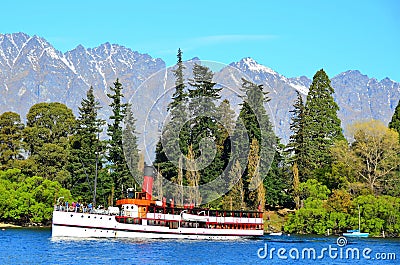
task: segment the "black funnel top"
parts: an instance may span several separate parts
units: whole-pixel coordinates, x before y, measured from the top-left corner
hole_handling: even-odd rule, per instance
[[[153,173],[154,169],[153,171],[153,166],[147,166],[147,164],[144,168],[144,176],[149,176],[153,177]]]

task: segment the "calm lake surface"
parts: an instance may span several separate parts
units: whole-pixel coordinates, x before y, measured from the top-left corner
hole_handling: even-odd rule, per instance
[[[112,240],[108,239],[84,240],[75,240],[69,239],[55,240],[51,238],[51,229],[6,229],[0,231],[0,264],[137,264],[272,264],[361,264],[400,264],[400,239],[348,239],[346,246],[338,246],[336,237],[294,236],[266,236],[259,240],[215,241],[180,240]],[[357,250],[359,254],[359,259],[357,259]],[[315,249],[315,256],[312,255]]]

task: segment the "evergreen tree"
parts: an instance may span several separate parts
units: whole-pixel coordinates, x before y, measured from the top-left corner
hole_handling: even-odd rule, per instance
[[[274,157],[269,170],[264,180],[264,184],[266,191],[266,204],[270,207],[282,207],[289,208],[293,207],[293,201],[291,197],[290,192],[292,184],[292,179],[288,176],[290,176],[290,171],[287,159],[287,155],[285,151],[285,146],[277,139],[276,149]]]
[[[400,99],[395,109],[395,111],[388,126],[391,129],[393,129],[399,133],[400,136]],[[400,137],[399,140],[400,142]]]
[[[160,172],[166,179],[170,180],[176,176],[178,171],[177,165],[182,154],[186,155],[189,142],[188,140],[189,136],[189,128],[186,122],[188,117],[187,112],[188,95],[185,89],[184,75],[183,72],[185,68],[182,59],[182,52],[179,48],[177,56],[177,63],[176,68],[173,72],[175,79],[175,91],[172,97],[172,102],[167,106],[171,116],[170,120],[163,129],[162,135],[156,147],[156,155],[154,165],[162,172]]]
[[[135,187],[137,184],[134,177],[141,177],[142,173],[138,170],[139,157],[139,153],[137,141],[137,135],[135,123],[136,122],[129,104],[126,111],[125,124],[125,128],[123,132],[123,149],[127,165],[130,170],[129,180],[127,184],[130,187]]]
[[[251,204],[250,197],[251,188],[249,186],[251,175],[249,169],[249,159],[250,145],[253,141],[255,139],[258,145],[259,168],[258,170],[262,180],[266,176],[273,159],[275,151],[275,144],[276,138],[271,125],[268,115],[264,106],[264,103],[268,102],[267,92],[263,92],[263,88],[262,85],[257,85],[242,78],[243,83],[242,87],[245,93],[239,116],[237,120],[235,129],[232,141],[235,149],[232,154],[240,163],[241,167],[245,169],[243,175],[243,183],[246,195],[245,198],[247,204]]]
[[[183,72],[185,68],[182,58],[182,52],[180,48],[178,50],[177,56],[177,60],[176,69],[172,71],[175,77],[175,91],[172,97],[172,101],[169,105],[167,109],[172,111],[174,110],[178,110],[182,107],[186,107],[181,103],[185,103],[187,100],[187,94],[185,90],[184,76]]]
[[[305,105],[304,126],[303,138],[304,144],[304,153],[307,154],[307,163],[301,165],[303,172],[300,173],[302,183],[305,179],[315,178],[324,184],[327,184],[329,189],[329,179],[325,179],[331,169],[332,158],[330,153],[330,149],[336,141],[344,139],[341,127],[341,122],[337,116],[338,107],[333,98],[334,90],[330,84],[330,80],[322,68],[315,74],[307,97],[307,101]]]
[[[15,161],[23,159],[22,152],[22,133],[24,125],[21,121],[20,115],[16,113],[12,112],[6,112],[0,115],[0,169],[6,169],[13,166]]]
[[[189,83],[192,89],[189,89],[189,96],[190,100],[189,104],[190,126],[190,137],[189,142],[193,149],[194,157],[199,159],[199,163],[198,168],[202,168],[200,172],[201,177],[200,184],[209,183],[223,172],[223,163],[221,149],[214,147],[220,138],[220,134],[215,101],[220,98],[219,93],[222,88],[215,88],[215,83],[212,81],[213,75],[212,71],[207,67],[195,64],[193,68],[193,79],[189,79]]]
[[[93,87],[90,87],[86,94],[86,98],[82,99],[81,106],[78,108],[79,112],[79,116],[77,122],[77,128],[76,133],[73,137],[71,147],[71,164],[70,171],[72,176],[71,180],[70,189],[75,196],[81,196],[86,201],[90,201],[94,196],[94,190],[98,175],[98,171],[102,168],[102,159],[105,147],[103,143],[99,138],[99,135],[102,131],[102,127],[106,122],[98,117],[98,111],[101,107],[99,102],[95,98],[93,91]]]
[[[302,95],[296,90],[297,98],[293,106],[294,109],[290,111],[292,115],[290,127],[292,134],[290,137],[289,142],[287,146],[287,151],[291,153],[292,156],[291,159],[292,162],[297,164],[299,171],[302,172],[305,164],[307,163],[307,157],[304,148],[304,131],[305,111],[305,107],[303,101]]]
[[[112,115],[109,117],[113,124],[108,124],[107,134],[110,138],[108,142],[108,161],[111,163],[110,168],[111,176],[113,180],[113,187],[118,197],[124,193],[123,189],[127,188],[126,184],[130,185],[130,174],[126,164],[126,162],[123,150],[122,135],[122,123],[124,119],[126,114],[127,104],[122,102],[123,97],[124,97],[122,92],[123,88],[118,78],[114,84],[114,87],[109,87],[113,94],[106,94],[112,101],[110,105],[112,109]]]
[[[223,168],[227,168],[231,155],[231,138],[233,134],[235,126],[235,113],[232,109],[229,101],[225,98],[220,104],[217,109],[217,112],[219,124],[219,137],[217,140],[217,148],[219,148],[219,152],[221,152],[222,156],[223,163]]]

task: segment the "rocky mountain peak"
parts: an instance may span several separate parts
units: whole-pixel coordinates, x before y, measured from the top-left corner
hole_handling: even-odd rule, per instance
[[[125,97],[128,101],[141,84],[153,74],[165,68],[165,64],[162,59],[138,52],[117,44],[105,43],[93,48],[89,48],[79,45],[73,50],[62,53],[54,48],[49,42],[38,36],[30,36],[24,33],[14,33],[12,34],[0,34],[0,113],[7,111],[16,111],[24,119],[30,107],[38,102],[51,101],[61,102],[73,109],[76,113],[81,101],[89,87],[93,86],[95,94],[103,107],[101,111],[101,116],[106,119],[109,115],[109,100],[106,95],[117,77],[123,85]],[[357,70],[350,70],[331,78],[331,83],[335,91],[334,97],[340,108],[339,115],[344,129],[354,121],[373,118],[388,123],[400,98],[400,84],[388,78],[379,81],[374,78],[370,78]],[[230,64],[254,82],[263,86],[271,100],[268,104],[268,110],[274,125],[276,134],[286,143],[289,138],[290,111],[296,96],[296,90],[306,95],[312,80],[304,76],[287,78],[266,66],[249,57],[247,57]],[[217,83],[227,83],[228,79],[232,79],[232,72],[222,68],[215,76]],[[150,99],[144,103],[142,99],[139,104],[154,104]],[[167,115],[166,109],[160,109],[161,115]],[[240,86],[240,78],[234,81]],[[196,57],[191,60],[195,62],[200,60]],[[167,106],[169,102],[163,102],[162,106]],[[164,87],[160,86],[159,91],[163,91]],[[157,87],[153,92],[157,94]],[[150,94],[149,99],[155,95]]]

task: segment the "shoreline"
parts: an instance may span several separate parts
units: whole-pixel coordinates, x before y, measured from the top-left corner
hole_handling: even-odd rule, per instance
[[[0,222],[0,228],[22,228],[22,226],[12,224],[6,223],[4,223]]]

